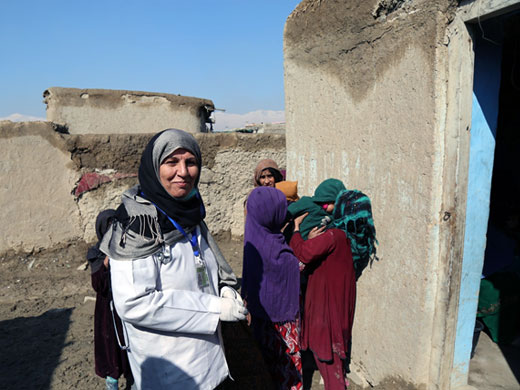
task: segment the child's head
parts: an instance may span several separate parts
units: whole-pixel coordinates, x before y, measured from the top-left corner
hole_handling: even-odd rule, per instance
[[[330,214],[333,212],[334,208],[334,202],[326,202],[328,203],[324,203],[320,204],[320,205],[324,211]]]
[[[328,179],[321,182],[314,192],[314,196],[312,198],[326,213],[331,214],[334,210],[334,204],[340,192],[345,190],[345,186],[341,180],[335,179]]]
[[[100,241],[108,230],[116,214],[116,211],[112,209],[108,209],[99,213],[96,219],[95,228],[98,239]]]
[[[324,181],[316,188],[313,198],[313,201],[320,205],[326,213],[332,213],[334,208],[334,204],[340,192],[345,190],[345,186],[340,180],[331,178]]]

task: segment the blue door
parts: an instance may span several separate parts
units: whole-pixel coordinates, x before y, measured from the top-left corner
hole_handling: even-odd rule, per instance
[[[486,236],[488,225],[491,186],[498,115],[502,49],[501,45],[483,38],[478,26],[475,26],[474,33],[475,66],[474,75],[472,115],[468,180],[468,188],[463,259],[454,356],[454,368],[452,372],[451,388],[467,384],[470,357],[475,324],[479,290],[486,245]],[[485,30],[495,28],[500,28],[500,23],[485,23]]]

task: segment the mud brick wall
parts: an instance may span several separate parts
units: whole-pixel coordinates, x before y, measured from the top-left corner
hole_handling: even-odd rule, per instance
[[[4,223],[0,225],[0,253],[8,251],[28,251],[60,245],[79,239],[91,242],[95,240],[94,224],[97,213],[106,208],[114,208],[118,206],[122,192],[137,183],[137,171],[142,151],[152,134],[102,134],[74,135],[57,133],[52,122],[26,122],[16,123],[5,121],[0,123],[0,200],[4,216]],[[254,167],[261,158],[273,158],[285,169],[285,139],[284,135],[260,134],[238,134],[200,133],[195,135],[202,149],[203,163],[199,187],[206,206],[207,214],[206,221],[213,233],[242,236],[244,223],[243,202],[253,186],[252,180]]]
[[[52,87],[43,92],[44,101],[47,105],[47,120],[59,124],[67,129],[69,134],[102,134],[155,133],[165,128],[179,128],[193,133],[206,132],[214,106],[212,100],[162,93],[121,90],[95,89],[85,89]]]

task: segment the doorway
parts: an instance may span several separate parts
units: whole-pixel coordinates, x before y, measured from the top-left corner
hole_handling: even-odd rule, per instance
[[[520,157],[520,31],[520,15],[516,12],[468,25],[472,34],[475,58],[469,168],[463,263],[453,369],[451,381],[452,388],[466,385],[469,372],[471,385],[470,360],[482,319],[476,324],[476,313],[482,314],[482,301],[479,297],[479,291],[485,291],[488,277],[513,267],[507,285],[515,278],[515,254],[518,250],[518,237],[511,234],[514,230],[515,206],[520,206],[520,165],[517,161]],[[517,362],[514,357],[506,358],[504,364],[513,364],[513,381],[517,380],[515,388],[519,386],[520,377],[516,377]],[[508,290],[508,302],[515,299],[514,288],[498,288],[497,296]],[[503,325],[515,326],[511,322],[514,314],[509,314],[509,320],[504,320]],[[510,226],[514,227],[505,232],[504,227]],[[478,388],[485,388],[482,383],[478,383]],[[485,325],[486,332],[490,333],[490,329]],[[520,278],[516,285],[520,287]],[[515,306],[520,307],[520,302]]]
[[[520,166],[519,162],[520,154],[520,14],[516,13],[489,21],[496,26],[491,28],[501,48],[501,72],[493,170],[491,188],[486,246],[482,272],[477,310],[477,324],[475,339],[479,336],[478,329],[482,328],[485,332],[476,356],[470,366],[470,381],[484,389],[484,381],[494,382],[495,388],[499,388],[496,381],[503,381],[505,388],[520,388]]]

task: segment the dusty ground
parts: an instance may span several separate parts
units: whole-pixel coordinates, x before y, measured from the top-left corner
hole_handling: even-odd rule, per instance
[[[31,254],[13,254],[0,257],[0,389],[44,389],[65,390],[74,389],[83,390],[102,389],[105,382],[94,374],[93,343],[93,328],[94,294],[90,282],[90,270],[84,267],[87,244],[79,242],[65,247]],[[227,239],[219,242],[221,248],[237,275],[241,275],[242,242]],[[319,383],[319,375],[315,374],[313,389],[324,389]]]
[[[76,389],[81,390],[104,389],[104,381],[94,374],[93,343],[93,328],[94,294],[90,282],[90,270],[84,267],[87,245],[81,242],[64,247],[32,254],[12,254],[0,257],[0,389],[44,389],[63,390]],[[483,336],[471,368],[470,382],[483,389],[497,389],[495,380],[489,381],[489,360],[501,361],[500,368],[492,371],[500,372],[501,380],[505,385],[501,389],[517,389],[518,381],[499,351],[489,357],[486,349],[499,348],[489,341],[491,347],[485,348],[485,336]],[[218,243],[238,277],[242,272],[242,242],[221,238]],[[396,380],[375,386],[373,390],[409,389],[406,383]],[[319,384],[319,372],[314,373],[312,390],[323,390],[323,385]],[[350,390],[360,389],[352,384]],[[482,385],[491,382],[489,387]]]
[[[104,388],[104,381],[94,374],[93,345],[93,328],[94,294],[90,282],[90,270],[84,267],[87,245],[81,242],[64,247],[32,254],[12,254],[0,257],[0,389],[19,389],[88,390]],[[498,346],[493,345],[486,349],[484,335],[472,364],[471,383],[479,384],[478,388],[487,389],[498,388],[495,381],[486,380],[489,376],[488,360],[504,361],[500,351],[491,356],[485,350]],[[221,238],[218,243],[238,277],[242,272],[242,242]],[[497,369],[505,385],[501,389],[517,388],[518,381],[506,362],[499,365],[505,374]],[[407,384],[396,380],[375,386],[372,390],[412,389]],[[319,372],[314,373],[312,390],[323,390],[323,385],[319,384]],[[360,389],[352,383],[350,390]],[[488,387],[482,385],[488,382],[492,384]],[[482,371],[487,373],[482,380]]]

